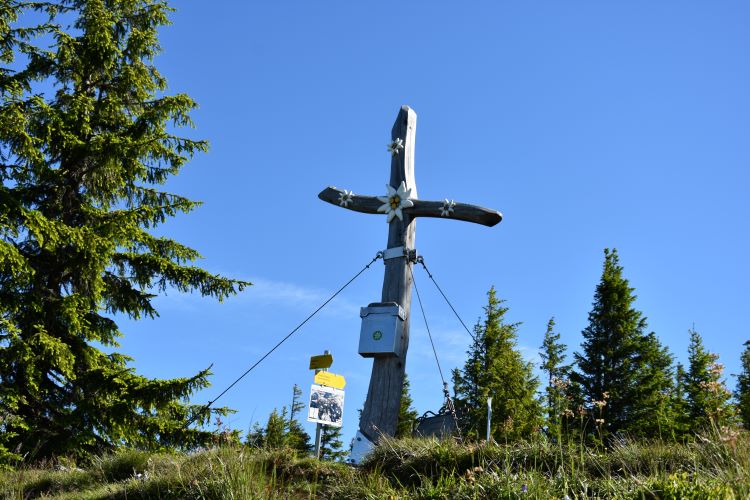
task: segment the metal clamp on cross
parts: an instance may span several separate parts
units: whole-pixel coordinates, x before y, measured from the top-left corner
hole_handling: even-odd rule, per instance
[[[491,227],[502,221],[502,214],[497,211],[473,205],[455,202],[446,198],[442,201],[427,201],[418,199],[414,171],[414,158],[416,123],[416,113],[407,106],[402,106],[392,129],[392,142],[387,146],[391,156],[390,182],[386,186],[386,196],[367,196],[357,195],[350,191],[329,187],[320,192],[318,196],[321,200],[354,211],[373,214],[385,214],[389,227],[387,250],[383,252],[385,271],[381,304],[394,303],[404,314],[401,337],[392,355],[375,357],[367,396],[350,460],[357,464],[383,435],[393,436],[396,430],[408,347],[412,280],[411,267],[417,259],[415,247],[415,218],[428,217],[453,219],[476,223]]]

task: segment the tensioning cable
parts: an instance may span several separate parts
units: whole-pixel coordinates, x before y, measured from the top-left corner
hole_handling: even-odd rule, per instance
[[[441,411],[446,410],[450,413],[453,419],[459,438],[461,437],[460,425],[453,401],[450,395],[447,382],[445,381],[433,339],[429,327],[426,315],[416,282],[413,273],[412,266],[408,266],[411,276],[413,285],[415,290],[422,315],[434,355],[442,383],[445,402],[443,409]],[[420,255],[419,259],[424,267],[423,259]]]
[[[334,293],[313,312],[308,316],[267,352],[243,373],[238,377],[216,397],[201,408],[188,422],[185,427],[190,426],[202,413],[211,408],[213,404],[230,390],[295,333],[346,288],[374,263],[379,259],[383,257],[383,251],[377,253],[375,257]]]
[[[467,332],[472,339],[476,339],[474,335],[468,328],[446,295],[436,281],[433,276],[428,269],[426,265],[422,256],[417,257],[417,262],[421,264],[428,276],[432,281],[463,327]]]
[[[413,275],[412,266],[408,266],[412,279],[412,281],[417,297],[420,308],[423,318],[426,329],[432,348],[441,380],[445,387],[445,381],[432,336],[424,309],[416,282]]]

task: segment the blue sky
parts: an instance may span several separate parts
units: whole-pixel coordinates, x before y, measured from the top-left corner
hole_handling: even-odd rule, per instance
[[[187,92],[201,105],[194,115],[198,129],[186,133],[211,141],[211,151],[195,159],[166,188],[204,202],[202,208],[167,223],[161,231],[201,251],[206,269],[255,282],[255,286],[222,304],[174,292],[157,300],[160,319],[123,323],[122,351],[134,357],[138,372],[155,377],[187,376],[213,363],[213,386],[197,395],[196,401],[211,400],[386,245],[386,217],[354,213],[319,201],[316,193],[330,184],[362,194],[383,195],[389,175],[388,140],[399,107],[405,103],[417,111],[416,180],[421,199],[449,198],[498,209],[506,218],[494,228],[437,219],[418,219],[416,247],[469,326],[480,316],[490,285],[507,301],[509,321],[521,322],[518,343],[525,356],[534,361],[551,315],[571,352],[578,349],[607,247],[616,247],[649,326],[683,363],[692,324],[731,373],[737,373],[742,343],[750,338],[746,320],[750,266],[747,259],[750,174],[750,58],[750,6],[745,2],[636,1],[498,2],[215,2],[181,2],[161,40],[164,50],[157,63],[174,92]],[[308,391],[313,375],[307,368],[309,356],[331,350],[335,359],[331,370],[347,377],[344,431],[347,441],[357,429],[357,411],[365,396],[372,362],[358,356],[359,307],[379,300],[384,268],[378,263],[219,401],[238,410],[228,422],[242,431],[291,400],[293,383]],[[444,371],[461,364],[470,339],[420,269],[414,269]],[[415,308],[407,366],[417,410],[437,410],[441,404],[441,384],[420,314]]]

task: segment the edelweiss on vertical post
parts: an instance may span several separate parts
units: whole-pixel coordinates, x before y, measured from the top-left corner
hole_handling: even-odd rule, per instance
[[[392,156],[399,154],[400,150],[404,149],[404,144],[402,139],[400,138],[396,138],[390,143],[389,143],[387,148],[389,152],[390,152]]]

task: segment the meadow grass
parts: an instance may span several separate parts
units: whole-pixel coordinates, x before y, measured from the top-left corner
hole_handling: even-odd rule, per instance
[[[614,498],[623,499],[750,499],[750,434],[742,433],[729,440],[717,435],[687,443],[669,443],[661,441],[623,441],[607,449],[570,444],[565,446],[543,441],[508,444],[462,444],[451,440],[405,439],[384,441],[361,467],[355,468],[339,463],[321,462],[286,449],[267,450],[236,446],[226,446],[188,454],[147,452],[127,450],[92,459],[89,465],[79,468],[65,460],[0,473],[0,496],[10,499],[50,498],[61,499],[192,499],[315,498],[350,499],[354,498],[483,499],[541,498],[548,499]]]

